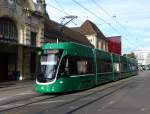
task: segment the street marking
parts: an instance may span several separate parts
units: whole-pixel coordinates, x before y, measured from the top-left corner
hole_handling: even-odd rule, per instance
[[[90,98],[87,97],[79,100],[84,101],[94,100],[97,98],[95,97],[88,97]]]
[[[2,98],[0,98],[0,101],[2,101],[8,98],[4,97]]]
[[[72,109],[76,109],[80,107],[78,106],[71,106],[68,108]]]
[[[22,95],[33,94],[35,94],[35,92],[28,92],[24,93],[20,93],[15,95],[15,96]]]
[[[109,106],[114,104],[115,102],[116,101],[111,101],[96,111],[102,111],[104,109],[108,108]]]
[[[22,103],[18,104],[14,104],[2,105],[0,107],[0,111],[6,109],[14,108],[20,106],[25,105]]]
[[[111,101],[107,104],[111,105],[115,103],[115,101]]]
[[[30,107],[32,105],[37,105],[46,104],[55,103],[59,103],[69,101],[67,100],[54,100],[56,101],[51,101],[39,102],[31,104],[30,103]]]
[[[146,108],[142,108],[141,111],[143,112],[149,110]]]

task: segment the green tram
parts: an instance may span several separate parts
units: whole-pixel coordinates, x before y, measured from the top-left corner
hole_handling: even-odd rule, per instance
[[[74,91],[88,89],[100,84],[103,84],[108,82],[115,81],[132,76],[137,74],[138,70],[137,69],[137,62],[136,60],[117,55],[110,53],[104,51],[79,44],[70,42],[68,43],[48,43],[43,45],[43,50],[41,54],[41,57],[39,72],[37,76],[36,82],[35,89],[37,92],[46,93],[58,93]]]

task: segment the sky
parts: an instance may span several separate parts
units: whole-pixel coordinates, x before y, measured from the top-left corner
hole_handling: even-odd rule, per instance
[[[106,37],[112,36],[116,36],[120,35],[122,38],[122,52],[124,53],[128,53],[143,49],[146,50],[150,50],[150,43],[149,45],[150,39],[150,31],[149,33],[150,27],[150,0],[46,0],[47,6],[47,11],[51,19],[58,22],[59,23],[61,23],[62,19],[62,17],[69,15],[73,15],[78,17],[79,18],[73,20],[73,21],[66,26],[71,27],[76,27],[81,26],[81,25],[84,21],[88,19],[89,20],[96,24]]]

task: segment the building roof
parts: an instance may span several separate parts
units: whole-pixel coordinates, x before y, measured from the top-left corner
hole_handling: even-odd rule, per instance
[[[52,20],[45,19],[44,24],[45,28],[44,26],[44,33],[46,36],[47,34],[50,39],[52,37],[55,38],[59,37],[62,38],[62,41],[67,41],[68,43],[68,41],[80,43],[86,45],[93,47],[93,46],[84,35],[78,32],[74,31],[71,29],[56,22]]]
[[[78,32],[79,32],[85,35],[90,35],[95,34],[99,37],[98,38],[102,39],[106,39],[107,41],[107,39],[104,35],[94,23],[89,20],[87,20],[79,27],[75,27],[71,29]]]

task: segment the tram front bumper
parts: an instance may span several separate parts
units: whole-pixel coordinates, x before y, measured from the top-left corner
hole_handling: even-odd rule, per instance
[[[36,92],[45,93],[57,93],[64,92],[64,89],[62,85],[61,86],[59,85],[52,85],[54,84],[50,85],[42,85],[36,84],[35,86],[35,90]]]

